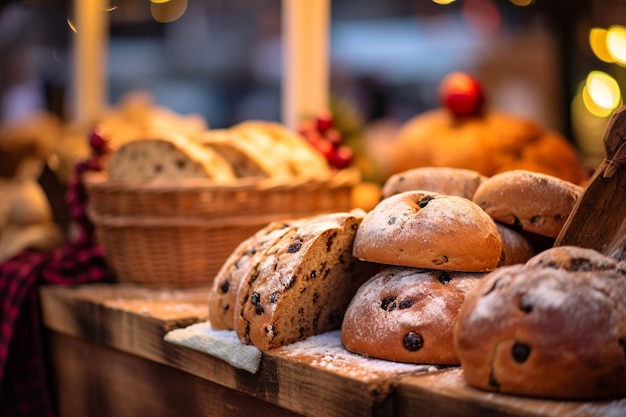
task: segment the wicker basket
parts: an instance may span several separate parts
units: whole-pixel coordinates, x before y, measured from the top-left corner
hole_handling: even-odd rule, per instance
[[[319,181],[308,180],[283,184],[272,180],[244,180],[232,185],[217,184],[205,179],[191,179],[173,183],[107,181],[103,175],[89,174],[85,180],[88,197],[87,214],[96,227],[96,236],[105,253],[105,257],[121,282],[174,286],[209,285],[219,269],[238,244],[271,221],[282,220],[327,212],[351,210],[352,187],[361,180],[357,170],[342,170],[327,180]]]

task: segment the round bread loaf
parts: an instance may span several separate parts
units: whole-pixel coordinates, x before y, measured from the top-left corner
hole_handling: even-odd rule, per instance
[[[212,328],[219,330],[234,330],[234,314],[237,291],[243,278],[248,272],[251,266],[263,256],[264,251],[282,236],[298,224],[298,220],[282,222],[272,222],[253,235],[241,242],[223,264],[214,279],[208,302],[209,308],[209,320]]]
[[[476,171],[466,169],[445,167],[424,167],[422,168],[417,168],[395,174],[388,178],[383,187],[382,193],[384,198],[401,192],[413,190],[422,190],[435,192],[441,194],[458,196],[471,199],[479,184],[488,178]]]
[[[441,195],[424,191],[417,190],[396,194],[383,200],[367,214],[357,231],[354,242],[354,255],[360,259],[377,263],[430,269],[475,272],[491,271],[497,267],[501,256],[502,248],[501,239],[493,219],[478,206],[471,201],[462,197]]]
[[[583,188],[579,186],[552,176],[525,170],[514,170],[492,176],[480,184],[473,197],[473,201],[494,219],[503,223],[519,227],[523,230],[552,238],[556,238],[576,203],[583,193]]]
[[[389,175],[420,167],[450,167],[474,170],[489,177],[515,168],[536,171],[555,176],[576,184],[582,184],[588,179],[574,147],[560,134],[546,130],[534,122],[504,112],[487,109],[479,115],[459,118],[443,108],[422,112],[403,125],[394,139],[393,153],[389,159],[390,170]]]
[[[527,266],[535,266],[551,268],[562,269],[569,271],[593,271],[616,270],[618,262],[614,259],[592,249],[574,246],[558,246],[542,252],[533,257],[527,262]]]
[[[455,347],[461,362],[465,380],[474,387],[505,393],[557,399],[602,399],[626,396],[626,286],[626,276],[617,270],[572,270],[536,265],[509,265],[488,274],[467,297],[459,312],[454,332]]]
[[[496,222],[496,226],[501,238],[502,244],[502,253],[498,267],[502,266],[518,264],[522,264],[526,262],[535,255],[535,249],[528,240],[521,234],[511,228],[500,223]]]
[[[361,286],[351,302],[344,317],[341,332],[342,343],[347,350],[366,356],[400,362],[427,364],[460,364],[453,345],[453,324],[466,295],[484,274],[441,271],[389,266],[384,269]]]

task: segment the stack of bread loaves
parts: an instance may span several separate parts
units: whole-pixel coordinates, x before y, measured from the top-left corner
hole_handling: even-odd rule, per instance
[[[487,177],[471,170],[446,168],[418,168],[390,177],[383,188],[384,199],[366,215],[355,236],[354,255],[359,259],[389,265],[360,287],[348,308],[342,326],[342,341],[348,350],[368,356],[404,362],[435,364],[460,364],[453,341],[453,328],[460,308],[466,297],[485,275],[499,267],[522,263],[535,254],[535,248],[524,234],[531,233],[553,239],[582,193],[582,188],[563,180],[535,172],[518,170]]]

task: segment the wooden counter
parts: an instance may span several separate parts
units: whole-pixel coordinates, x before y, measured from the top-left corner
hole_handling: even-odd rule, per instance
[[[42,308],[60,417],[79,416],[244,416],[389,416],[482,416],[491,415],[523,417],[551,416],[586,417],[626,417],[626,399],[609,402],[566,402],[521,398],[479,391],[464,385],[461,368],[441,369],[403,366],[389,362],[389,367],[380,367],[381,361],[364,359],[337,366],[332,355],[316,350],[279,349],[263,354],[258,372],[254,373],[239,369],[209,354],[163,341],[165,334],[171,330],[207,320],[208,288],[177,290],[153,289],[120,284],[110,285],[97,284],[68,288],[50,286],[41,288]]]

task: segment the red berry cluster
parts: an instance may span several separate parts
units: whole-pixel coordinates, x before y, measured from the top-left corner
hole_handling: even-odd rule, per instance
[[[342,169],[348,167],[352,163],[354,156],[352,149],[343,143],[343,139],[341,133],[335,127],[334,118],[330,115],[321,115],[312,120],[307,120],[301,123],[299,131],[310,144],[323,154],[330,166],[338,169]]]
[[[93,236],[93,226],[87,216],[86,211],[87,195],[83,179],[83,174],[88,171],[102,171],[101,158],[109,152],[109,148],[107,139],[93,130],[89,135],[89,145],[91,149],[91,155],[87,160],[76,163],[74,174],[68,184],[68,188],[65,197],[66,202],[69,206],[71,218],[77,223],[81,230],[78,240],[91,240]]]

